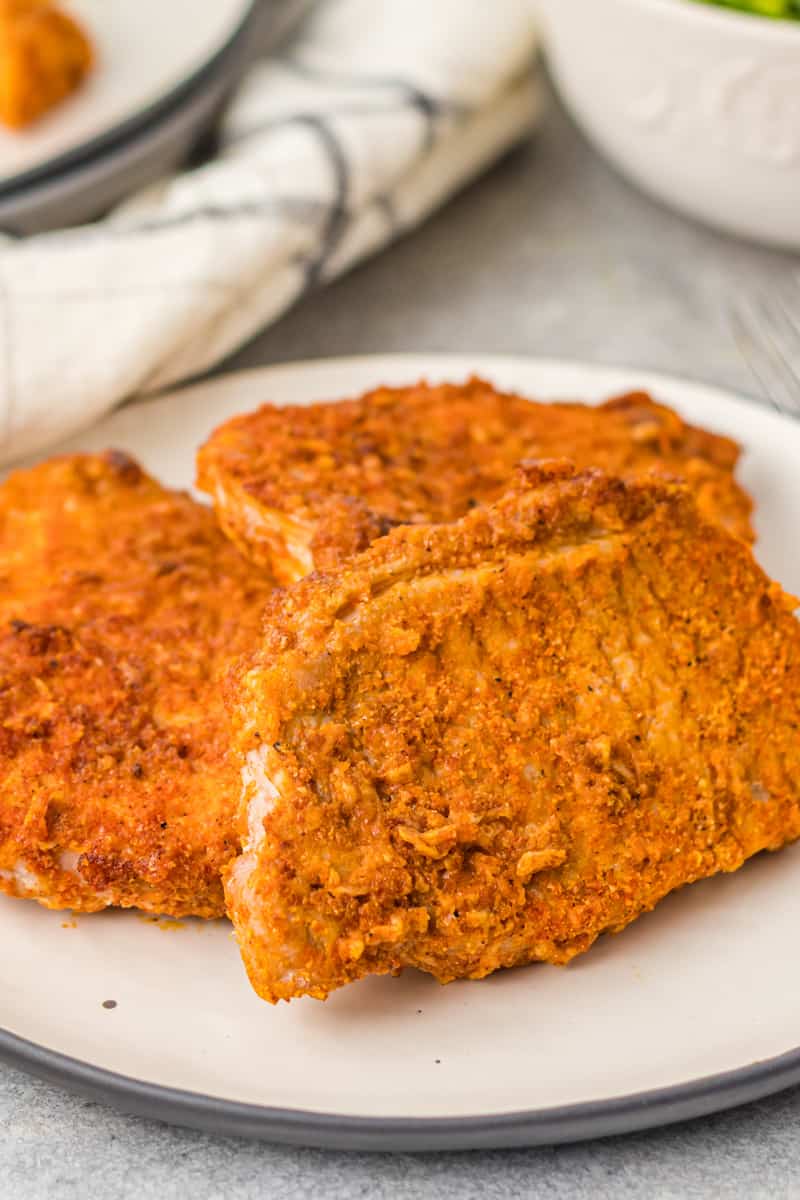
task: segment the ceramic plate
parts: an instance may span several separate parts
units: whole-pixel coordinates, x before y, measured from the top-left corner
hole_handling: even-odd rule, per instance
[[[241,28],[251,8],[252,0],[126,0],[70,0],[68,7],[89,32],[96,49],[96,66],[83,88],[28,129],[17,133],[0,128],[0,191],[20,186],[41,175],[64,167],[73,156],[96,151],[106,140],[120,136],[140,121],[145,120],[179,89],[185,86],[227,46]]]
[[[694,885],[674,895],[619,936],[608,936],[564,970],[540,965],[443,988],[419,973],[365,981],[334,994],[325,1005],[308,999],[272,1009],[250,991],[227,923],[153,922],[131,912],[70,918],[22,901],[0,902],[0,1054],[23,1067],[135,1112],[218,1131],[327,1146],[414,1150],[536,1144],[632,1130],[714,1111],[800,1081],[800,959],[793,949],[800,924],[800,846],[775,855],[761,855],[737,873]],[[543,397],[599,399],[632,386],[647,387],[690,419],[739,439],[747,449],[740,477],[757,498],[758,553],[764,565],[796,594],[800,592],[800,425],[719,390],[645,372],[526,360],[427,356],[323,361],[241,374],[121,411],[64,449],[124,447],[171,485],[191,485],[194,449],[218,422],[263,400],[298,402],[345,396],[384,382],[461,378],[476,370],[502,385]]]

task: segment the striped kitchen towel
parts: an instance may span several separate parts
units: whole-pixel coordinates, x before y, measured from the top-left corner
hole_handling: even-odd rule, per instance
[[[0,237],[0,456],[6,462],[40,450],[89,424],[122,400],[176,383],[205,371],[293,304],[306,290],[332,278],[413,226],[528,133],[539,111],[533,0],[320,0],[291,45],[251,66],[224,118],[218,154],[212,161],[145,190],[96,224],[20,240]]]

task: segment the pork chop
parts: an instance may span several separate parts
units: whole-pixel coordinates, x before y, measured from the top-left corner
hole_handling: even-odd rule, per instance
[[[85,32],[75,19],[49,0],[0,0],[0,122],[18,130],[35,121],[54,106],[60,103],[80,86],[91,69],[94,56],[92,46]]]
[[[244,851],[228,870],[226,897],[254,989],[269,1002],[307,994],[319,998],[351,980],[413,965],[445,982],[539,960],[565,964],[605,931],[618,931],[674,889],[719,871],[733,871],[757,851],[778,848],[800,834],[800,633],[790,598],[760,570],[746,544],[701,517],[687,488],[650,479],[622,481],[561,463],[528,468],[515,491],[451,525],[399,527],[334,575],[309,577],[270,602],[261,649],[232,686],[236,740],[245,780],[240,817]]]
[[[464,385],[382,388],[347,402],[287,407],[268,405],[221,425],[198,454],[198,483],[213,499],[222,526],[248,556],[273,570],[283,583],[294,581],[316,568],[327,569],[362,549],[397,523],[447,522],[461,517],[477,504],[495,501],[507,489],[516,463],[525,458],[567,457],[579,467],[598,467],[623,477],[651,469],[687,480],[703,514],[751,542],[750,499],[733,477],[739,450],[733,441],[688,425],[674,412],[640,392],[622,396],[596,408],[577,403],[541,404],[495,390],[489,383],[474,378]]]
[[[221,677],[235,655],[253,644],[272,581],[240,556],[218,529],[212,512],[183,494],[165,490],[126,455],[64,457],[10,476],[0,491],[0,890],[57,908],[92,911],[111,905],[135,906],[154,913],[215,917],[225,913],[220,870],[238,847],[232,818],[239,791],[239,768],[228,757],[229,728],[220,691]]]

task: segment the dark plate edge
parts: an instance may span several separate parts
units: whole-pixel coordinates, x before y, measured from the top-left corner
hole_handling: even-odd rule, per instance
[[[205,61],[173,88],[151,103],[109,129],[35,167],[30,168],[0,183],[0,198],[12,200],[15,195],[45,181],[50,182],[56,177],[80,168],[164,117],[204,84],[210,75],[215,74],[221,63],[238,52],[254,27],[260,14],[262,0],[250,0],[239,21],[226,41]]]
[[[572,1142],[624,1134],[689,1120],[744,1104],[800,1083],[800,1047],[751,1065],[677,1085],[599,1101],[496,1115],[443,1118],[375,1118],[269,1107],[226,1100],[134,1079],[43,1047],[0,1028],[0,1060],[50,1082],[133,1115],[202,1130],[208,1133],[328,1149],[371,1151],[414,1152],[522,1147]]]

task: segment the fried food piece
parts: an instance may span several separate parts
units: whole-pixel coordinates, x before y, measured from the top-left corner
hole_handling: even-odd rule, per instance
[[[0,488],[0,890],[57,908],[94,911],[110,905],[133,906],[155,913],[212,917],[224,914],[220,869],[238,848],[233,822],[240,786],[238,766],[228,760],[229,732],[219,680],[234,655],[253,645],[272,581],[241,557],[219,530],[211,511],[184,494],[166,491],[126,455],[111,451],[103,456],[70,456],[12,475]]]
[[[516,395],[499,393],[486,381],[471,379],[468,384],[379,389],[353,401],[292,407],[266,406],[221,425],[198,454],[198,483],[214,500],[220,522],[232,539],[257,562],[269,566],[285,584],[314,569],[330,569],[399,523],[447,522],[460,518],[477,504],[495,501],[508,487],[515,464],[526,458],[567,457],[579,467],[595,466],[625,477],[649,469],[685,478],[694,490],[701,512],[751,542],[751,500],[732,476],[740,449],[730,440],[687,425],[672,411],[641,392],[623,396],[596,408],[581,404],[538,404]]]
[[[21,128],[32,123],[78,88],[92,68],[93,52],[89,39],[78,23],[49,0],[0,0],[0,122],[14,128]]]
[[[337,574],[308,577],[271,602],[263,645],[233,690],[239,752],[246,769],[240,820],[245,852],[230,866],[225,890],[244,960],[255,990],[269,1002],[301,995],[320,997],[358,977],[415,966],[446,982],[538,960],[565,964],[605,931],[618,931],[675,888],[719,871],[735,871],[748,856],[800,836],[800,630],[789,597],[758,568],[747,545],[702,520],[687,489],[649,479],[621,482],[595,470],[576,474],[564,463],[530,468],[520,489],[450,525],[398,528]]]

